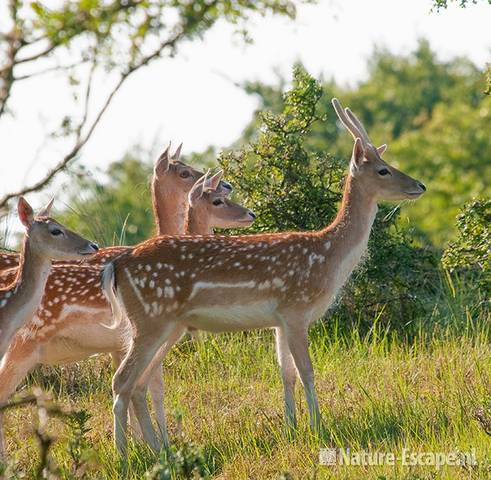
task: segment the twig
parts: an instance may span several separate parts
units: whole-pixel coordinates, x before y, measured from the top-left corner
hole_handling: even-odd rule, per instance
[[[36,469],[36,478],[40,479],[45,478],[53,478],[53,473],[51,469],[49,458],[49,452],[54,440],[52,437],[47,434],[46,429],[50,415],[69,417],[71,412],[65,410],[52,402],[50,397],[45,394],[41,389],[36,388],[30,393],[25,393],[20,395],[15,399],[9,402],[0,405],[0,412],[10,409],[29,404],[34,404],[37,408],[37,413],[38,421],[34,432],[39,442],[39,462]]]
[[[86,60],[81,60],[81,61],[68,65],[58,65],[44,69],[39,71],[24,75],[20,76],[14,76],[14,81],[20,81],[28,79],[39,76],[56,71],[69,70],[82,65],[88,61]]]
[[[3,69],[0,69],[0,117],[3,115],[6,109],[7,102],[9,98],[14,80],[13,79],[13,71],[16,61],[16,56],[21,46],[21,44],[15,31],[15,25],[11,32],[5,37],[8,45],[7,54],[8,61],[6,65]],[[17,17],[18,8],[18,4],[16,0],[11,0],[9,3],[9,9],[14,25]]]
[[[45,56],[52,52],[58,45],[53,43],[50,43],[45,49],[31,56],[18,59],[16,59],[15,64],[16,65],[33,61]]]

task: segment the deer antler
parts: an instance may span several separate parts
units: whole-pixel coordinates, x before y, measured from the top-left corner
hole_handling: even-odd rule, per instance
[[[344,108],[347,115],[352,122],[358,129],[358,130],[362,136],[362,140],[368,144],[371,144],[371,142],[367,132],[363,125],[356,115],[348,108]]]
[[[334,108],[339,119],[346,128],[352,135],[354,139],[359,138],[365,146],[371,143],[369,139],[368,135],[361,123],[357,118],[348,108],[344,109],[343,108],[337,98],[333,98],[331,102]]]

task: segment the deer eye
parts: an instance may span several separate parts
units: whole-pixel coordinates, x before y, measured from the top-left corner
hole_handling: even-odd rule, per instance
[[[224,203],[223,200],[219,199],[215,199],[212,203],[214,204],[212,205],[218,206]]]
[[[59,229],[56,228],[52,230],[51,231],[50,233],[54,236],[58,236],[63,234],[63,232]]]
[[[391,173],[389,171],[387,168],[384,168],[378,171],[379,175],[384,176]]]
[[[186,170],[185,170],[181,172],[180,175],[181,178],[188,178],[190,176],[190,172]]]

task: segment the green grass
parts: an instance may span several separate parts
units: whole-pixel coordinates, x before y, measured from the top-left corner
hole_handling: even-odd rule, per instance
[[[491,479],[491,437],[485,432],[486,422],[491,423],[491,356],[488,325],[489,314],[486,308],[472,309],[453,291],[439,306],[417,334],[406,340],[375,327],[367,336],[355,330],[342,334],[334,324],[318,324],[311,330],[311,352],[315,366],[317,389],[326,430],[320,438],[309,431],[306,407],[300,384],[297,389],[299,428],[292,437],[283,428],[282,388],[274,353],[272,331],[232,335],[206,336],[202,342],[187,341],[176,347],[165,361],[166,401],[171,439],[178,450],[191,442],[201,449],[205,469],[213,479],[255,479],[278,478],[286,471],[284,478],[351,479]],[[123,474],[112,445],[110,384],[111,372],[109,360],[101,357],[75,366],[37,370],[30,378],[27,386],[37,384],[51,390],[61,404],[90,412],[83,457],[88,470],[83,477],[70,474],[74,463],[66,448],[74,432],[58,418],[50,419],[47,431],[57,439],[51,451],[61,478],[141,479],[158,459],[141,444],[132,443],[128,471]],[[317,465],[321,447],[349,448],[353,451],[390,452],[401,455],[402,449],[430,452],[476,451],[478,467],[404,467],[398,462],[393,466],[345,466],[329,467]],[[26,406],[6,413],[8,447],[15,469],[31,478],[38,462],[38,450],[32,432],[35,409]]]

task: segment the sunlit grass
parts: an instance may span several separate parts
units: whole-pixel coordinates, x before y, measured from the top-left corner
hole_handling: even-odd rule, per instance
[[[279,478],[283,471],[295,478],[384,478],[431,479],[486,478],[490,477],[491,439],[475,417],[479,408],[489,412],[491,397],[491,362],[487,310],[483,308],[481,314],[470,316],[454,325],[441,326],[435,320],[435,329],[424,328],[410,342],[374,328],[370,334],[362,336],[356,331],[341,335],[334,325],[317,324],[311,332],[311,350],[315,368],[318,393],[326,430],[320,438],[310,432],[303,392],[298,385],[299,429],[293,436],[287,434],[283,425],[282,387],[275,359],[272,333],[267,331],[232,335],[208,335],[200,342],[186,341],[173,350],[165,361],[166,401],[171,439],[179,446],[191,441],[201,449],[208,475],[219,479]],[[28,381],[51,389],[60,402],[77,409],[86,409],[91,415],[88,434],[90,449],[88,479],[141,479],[158,459],[143,444],[131,443],[128,470],[123,473],[112,445],[112,428],[110,388],[111,372],[109,359],[99,358],[74,366],[38,371]],[[404,447],[414,451],[444,452],[476,450],[479,466],[469,469],[462,467],[444,467],[438,471],[431,467],[373,466],[349,466],[327,467],[318,465],[319,449],[323,447],[349,448],[353,450],[388,451],[400,455]],[[37,449],[31,433],[32,409],[24,408],[6,414],[8,447],[17,469],[32,475],[37,462]],[[70,432],[60,420],[52,419],[49,430],[57,439],[52,452],[62,478],[68,478],[72,463],[66,447]],[[466,313],[463,305],[453,305],[454,314]]]

